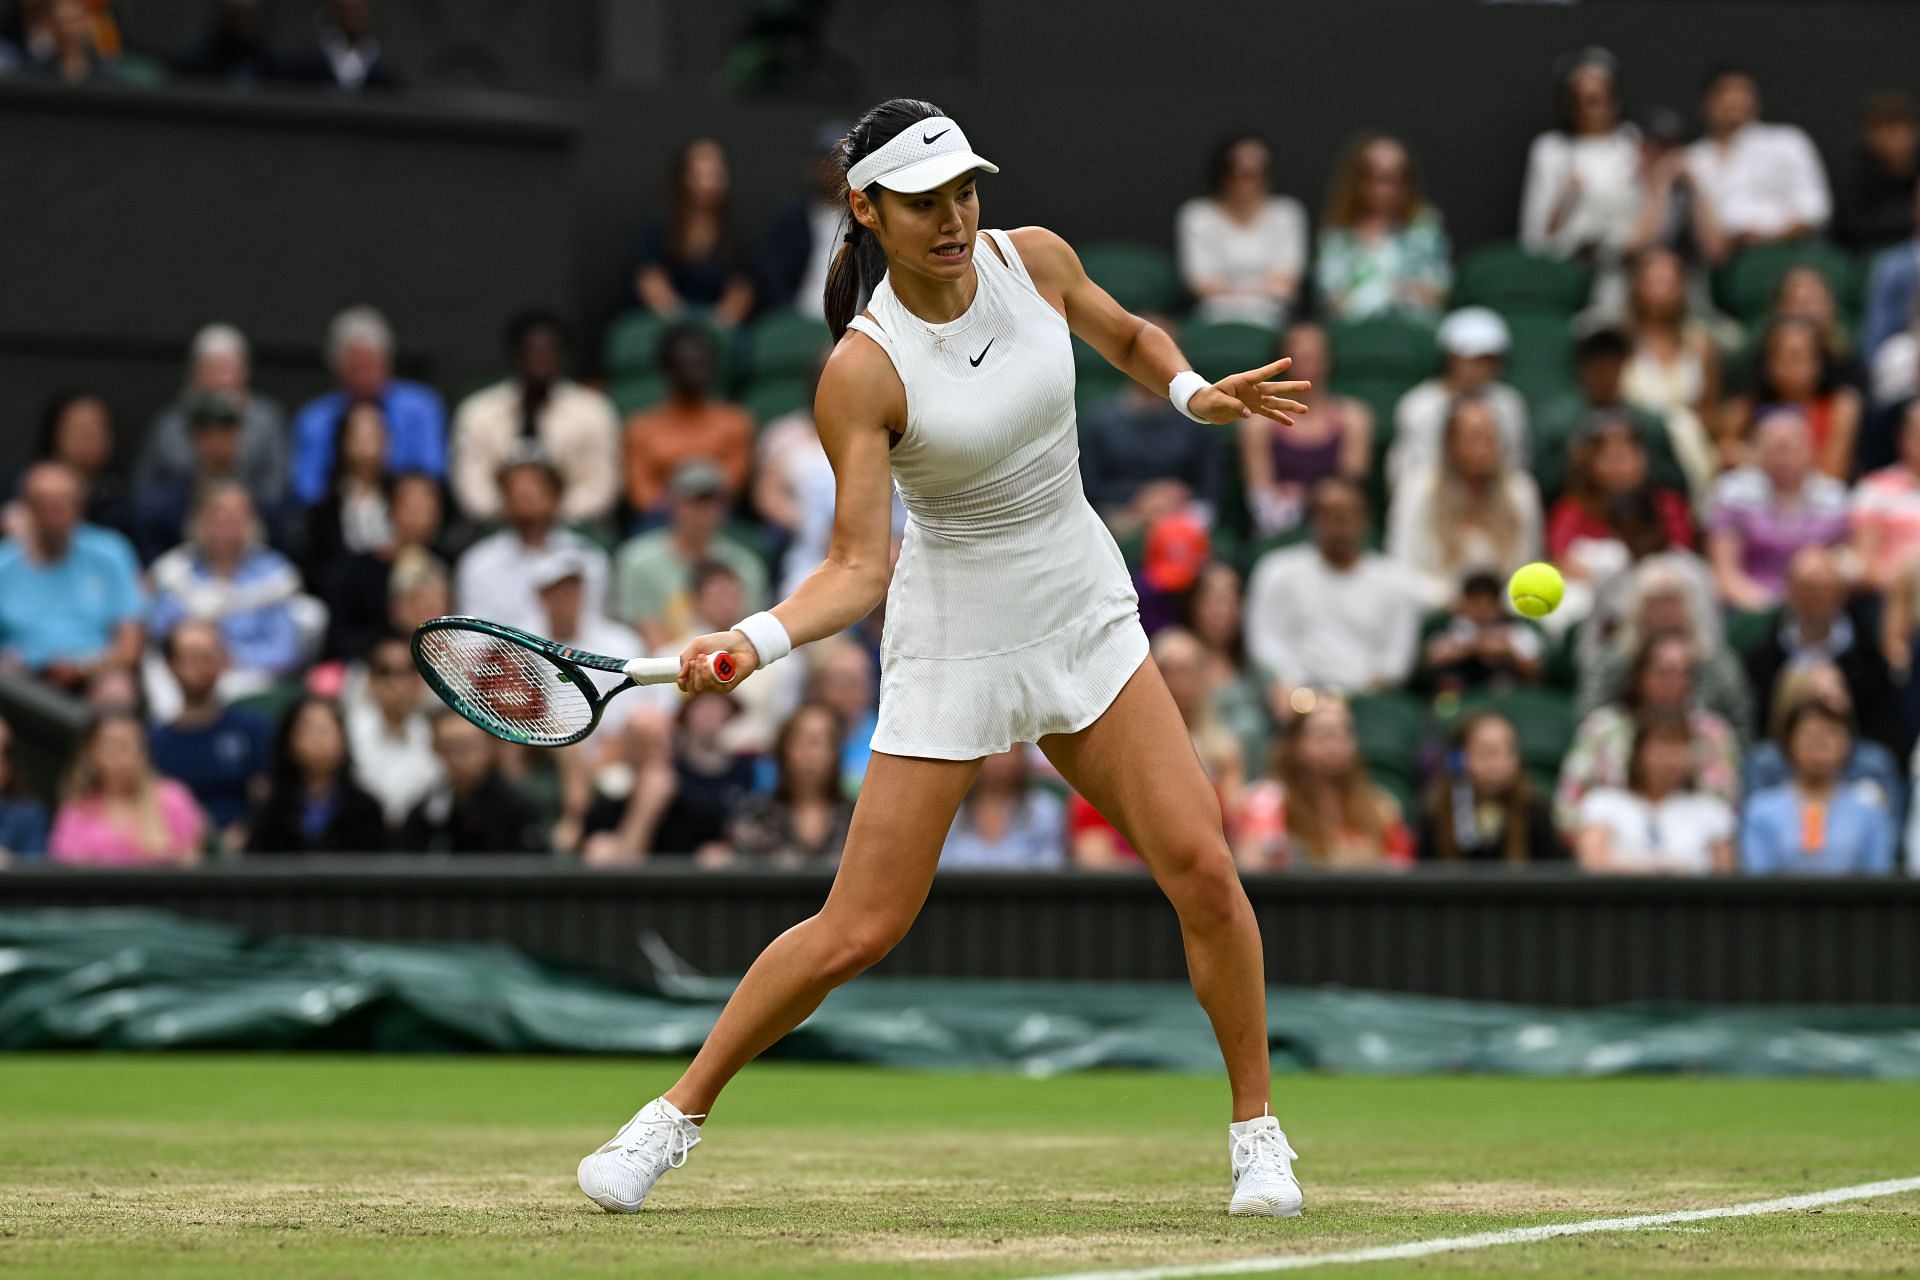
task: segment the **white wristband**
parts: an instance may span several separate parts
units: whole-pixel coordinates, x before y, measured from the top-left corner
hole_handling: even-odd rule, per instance
[[[790,636],[784,627],[772,613],[763,611],[741,620],[734,629],[742,633],[752,645],[757,654],[759,667],[765,667],[789,654],[792,648]]]
[[[1169,398],[1173,406],[1185,416],[1194,421],[1205,423],[1206,420],[1193,413],[1188,406],[1190,400],[1197,392],[1209,388],[1212,384],[1200,374],[1190,369],[1176,374],[1169,385]]]

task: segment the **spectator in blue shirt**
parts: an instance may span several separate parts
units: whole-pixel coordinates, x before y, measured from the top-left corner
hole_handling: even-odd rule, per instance
[[[1011,869],[1020,870],[1061,868],[1067,865],[1065,804],[1057,795],[1031,787],[1023,743],[986,759],[947,836],[940,860],[941,868]]]
[[[49,818],[43,805],[28,793],[18,771],[13,750],[12,731],[4,719],[0,719],[0,866],[15,858],[37,858],[45,854]]]
[[[1920,181],[1912,187],[1916,230],[1911,238],[1883,251],[1874,259],[1867,292],[1866,318],[1861,331],[1860,352],[1870,367],[1883,342],[1907,328],[1914,309],[1916,293],[1920,291]]]
[[[431,387],[393,378],[394,333],[383,315],[372,307],[356,307],[338,314],[329,329],[327,355],[338,384],[337,389],[306,404],[295,417],[292,486],[298,500],[311,505],[327,493],[335,454],[334,437],[349,410],[356,402],[377,402],[384,412],[391,439],[389,466],[394,471],[421,471],[438,478],[445,477],[447,421],[443,400]]]
[[[1843,780],[1842,773],[1853,743],[1848,717],[1816,698],[1801,702],[1789,715],[1785,738],[1793,780],[1751,796],[1745,805],[1740,840],[1741,867],[1750,874],[1805,874],[1814,875],[1891,874],[1894,864],[1894,826],[1884,806],[1864,797]]]
[[[1766,721],[1767,738],[1756,745],[1743,763],[1741,791],[1748,796],[1789,783],[1793,771],[1786,753],[1789,714],[1804,701],[1816,700],[1846,718],[1853,727],[1850,750],[1840,773],[1840,785],[1864,800],[1869,800],[1887,811],[1895,831],[1900,829],[1906,808],[1906,789],[1898,763],[1889,748],[1861,735],[1856,701],[1841,669],[1831,661],[1808,661],[1781,673],[1769,693],[1771,709]]]
[[[303,636],[295,611],[302,584],[297,570],[284,555],[264,545],[261,525],[246,489],[231,480],[211,486],[199,501],[186,543],[156,559],[151,570],[155,596],[150,621],[155,634],[166,635],[184,618],[200,618],[217,624],[239,679],[227,682],[230,694],[261,688],[296,672],[306,656]]]
[[[182,709],[171,722],[151,728],[148,752],[157,771],[184,784],[211,820],[222,848],[234,852],[244,847],[248,812],[255,790],[268,770],[272,732],[264,720],[249,711],[224,705],[217,688],[228,661],[220,629],[211,621],[189,618],[178,623],[163,639],[164,656],[181,692]]]
[[[134,671],[141,653],[143,605],[134,550],[122,534],[81,522],[81,479],[69,466],[49,461],[30,468],[22,482],[24,521],[21,533],[0,542],[0,669],[26,674],[70,692],[83,693],[103,676]]]

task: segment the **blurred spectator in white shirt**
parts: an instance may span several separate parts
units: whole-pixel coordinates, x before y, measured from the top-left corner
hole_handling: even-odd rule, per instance
[[[348,741],[357,781],[380,805],[388,830],[397,831],[413,808],[442,782],[444,770],[433,748],[431,723],[423,701],[424,685],[411,659],[407,637],[392,632],[376,640],[367,652],[364,694],[343,702]]]
[[[1210,195],[1186,200],[1177,213],[1176,232],[1180,274],[1188,290],[1198,299],[1194,318],[1203,322],[1238,321],[1277,329],[1284,323],[1298,297],[1307,260],[1308,228],[1306,211],[1298,200],[1270,191],[1272,150],[1262,138],[1241,134],[1217,146],[1210,165]]]
[[[534,441],[551,460],[562,481],[559,516],[567,522],[593,521],[608,516],[618,496],[621,476],[619,422],[613,403],[602,393],[567,378],[569,335],[558,316],[530,311],[511,320],[506,341],[514,372],[509,378],[471,394],[457,407],[452,428],[450,478],[455,498],[464,514],[477,521],[497,519],[502,505],[498,470],[520,441]]]
[[[556,549],[574,549],[584,558],[585,609],[596,617],[604,611],[608,570],[606,553],[558,523],[557,513],[562,487],[559,475],[540,452],[522,447],[499,470],[505,528],[473,545],[460,558],[456,572],[456,595],[459,611],[539,633],[547,620],[533,581],[535,567]]]
[[[1517,390],[1499,381],[1511,338],[1505,320],[1489,308],[1474,306],[1455,310],[1442,321],[1436,337],[1445,359],[1442,373],[1413,387],[1396,403],[1393,442],[1387,457],[1387,474],[1392,487],[1404,483],[1409,476],[1438,461],[1451,405],[1462,396],[1479,395],[1485,397],[1498,429],[1504,460],[1511,466],[1525,466],[1528,456],[1528,421],[1526,403]]]
[[[1688,149],[1688,170],[1697,193],[1712,205],[1713,234],[1704,240],[1708,258],[1718,263],[1742,248],[1796,237],[1825,228],[1832,209],[1825,171],[1813,143],[1798,126],[1760,123],[1758,86],[1752,74],[1741,68],[1721,67],[1708,78],[1703,104],[1706,134]]]
[[[1560,72],[1560,128],[1536,136],[1529,154],[1520,215],[1520,242],[1530,253],[1557,258],[1573,258],[1597,269],[1596,288],[1617,297],[1619,265],[1634,228],[1640,197],[1640,148],[1637,130],[1622,122],[1614,55],[1602,48],[1588,48],[1566,60]]]

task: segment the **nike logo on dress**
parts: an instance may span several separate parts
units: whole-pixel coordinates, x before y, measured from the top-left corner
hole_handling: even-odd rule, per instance
[[[996,339],[989,340],[986,348],[983,349],[979,356],[970,358],[970,365],[977,368],[984,359]]]
[[[923,143],[929,145],[936,141],[946,133],[950,129],[945,129],[931,136],[923,136]]]

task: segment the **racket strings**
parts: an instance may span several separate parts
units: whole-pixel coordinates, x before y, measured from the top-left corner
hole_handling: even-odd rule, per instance
[[[444,628],[422,636],[419,651],[457,709],[498,735],[527,743],[556,743],[575,739],[591,725],[594,711],[587,692],[538,654],[503,639],[471,631]]]

